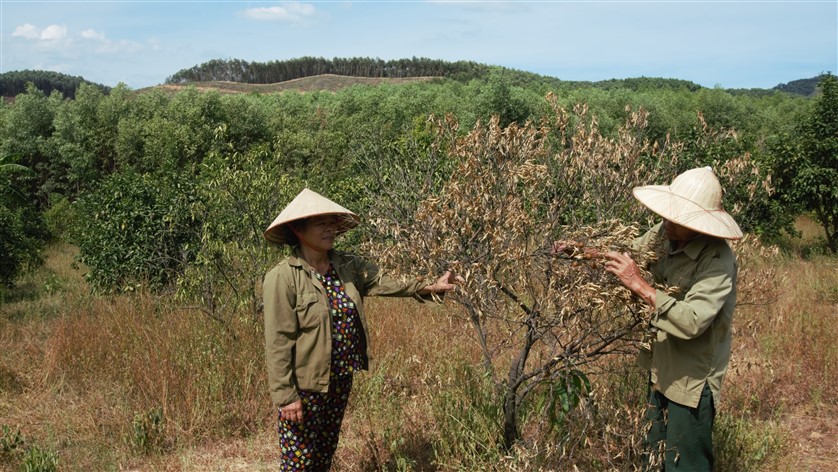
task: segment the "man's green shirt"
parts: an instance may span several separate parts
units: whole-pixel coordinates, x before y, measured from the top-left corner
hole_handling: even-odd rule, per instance
[[[650,267],[655,282],[670,288],[670,290],[657,290],[651,325],[657,328],[657,336],[652,345],[651,357],[648,352],[641,352],[641,364],[649,368],[653,385],[670,400],[689,407],[697,407],[705,381],[709,384],[714,398],[714,403],[718,406],[723,379],[728,367],[731,349],[731,326],[736,300],[737,267],[734,254],[724,239],[703,235],[689,241],[684,248],[675,250],[663,231],[662,222],[633,242],[634,248],[656,250],[661,256]]]

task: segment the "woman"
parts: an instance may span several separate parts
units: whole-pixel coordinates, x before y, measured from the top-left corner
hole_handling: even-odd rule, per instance
[[[423,297],[452,290],[459,278],[447,272],[434,283],[428,284],[418,279],[401,281],[382,275],[376,266],[358,257],[333,250],[335,237],[358,225],[358,216],[340,205],[308,189],[304,189],[279,215],[263,234],[267,240],[278,245],[290,244],[294,252],[266,274],[263,287],[266,352],[269,386],[273,403],[279,408],[278,424],[281,452],[281,470],[328,471],[337,445],[342,420],[351,389],[354,372],[367,369],[369,364],[368,331],[363,302],[365,296],[413,297],[422,302]]]

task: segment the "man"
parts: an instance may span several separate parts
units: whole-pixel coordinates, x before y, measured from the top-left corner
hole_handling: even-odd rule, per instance
[[[646,440],[647,451],[644,455],[644,468],[662,468],[667,471],[709,471],[713,469],[712,427],[731,351],[731,323],[736,300],[737,262],[725,239],[740,239],[743,233],[731,216],[721,208],[722,188],[712,170],[706,167],[689,170],[680,175],[668,186],[659,185],[638,187],[633,190],[635,198],[665,220],[635,241],[636,248],[657,249],[660,256],[650,267],[655,283],[667,286],[668,290],[657,289],[642,277],[636,264],[627,253],[611,252],[607,254],[606,270],[618,277],[622,284],[653,308],[650,324],[657,332],[651,344],[651,352],[641,352],[640,364],[650,369],[650,387],[647,417],[651,424]]]

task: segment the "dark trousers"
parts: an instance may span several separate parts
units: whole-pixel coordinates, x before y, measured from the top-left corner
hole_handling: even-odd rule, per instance
[[[705,383],[698,406],[691,408],[669,400],[660,392],[651,388],[645,417],[650,426],[644,445],[643,468],[648,471],[664,470],[668,472],[676,471],[705,472],[712,471],[714,466],[712,439],[712,433],[715,410],[712,394],[709,385]]]

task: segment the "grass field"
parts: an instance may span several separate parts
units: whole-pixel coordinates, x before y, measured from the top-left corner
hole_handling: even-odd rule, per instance
[[[48,250],[45,266],[22,278],[14,291],[3,291],[0,317],[0,429],[0,471],[38,465],[45,470],[115,470],[220,471],[276,469],[275,418],[266,390],[261,332],[257,323],[244,317],[225,331],[197,311],[181,310],[165,296],[138,293],[103,298],[89,294],[71,246],[57,244]],[[639,429],[635,422],[643,400],[642,376],[629,359],[611,358],[608,373],[594,376],[594,396],[599,402],[576,410],[560,428],[551,428],[532,408],[523,412],[521,444],[509,455],[497,449],[497,408],[479,371],[479,352],[470,327],[460,319],[456,306],[421,305],[401,300],[371,299],[368,306],[374,362],[372,371],[357,376],[334,467],[338,471],[408,470],[573,470],[634,470]],[[827,471],[838,465],[838,321],[838,258],[823,254],[816,227],[804,219],[798,222],[803,237],[787,239],[780,252],[741,243],[740,305],[735,316],[734,353],[714,434],[720,471]]]

